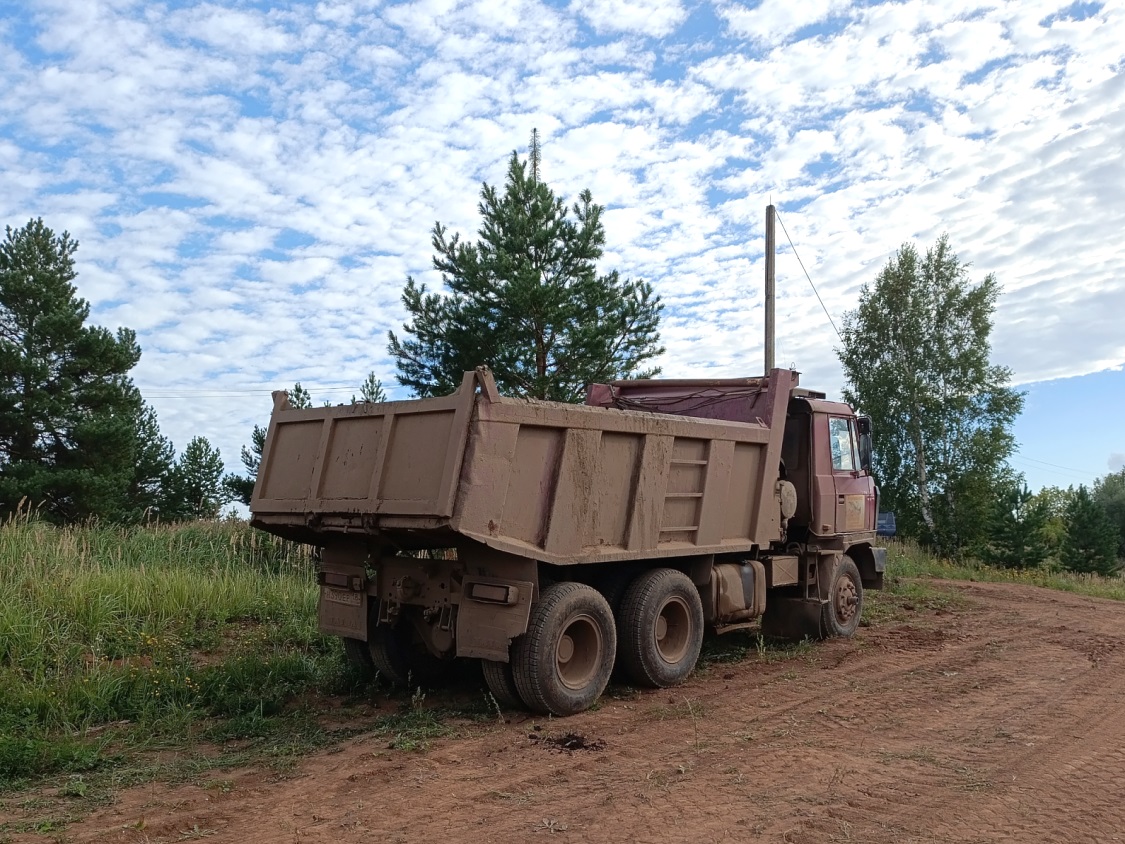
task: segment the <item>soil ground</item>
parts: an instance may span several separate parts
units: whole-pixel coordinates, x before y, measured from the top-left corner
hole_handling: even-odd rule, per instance
[[[234,771],[222,787],[152,784],[120,793],[115,802],[67,829],[62,840],[78,842],[170,842],[196,838],[235,842],[521,842],[550,837],[565,842],[985,842],[1125,841],[1125,604],[1010,584],[957,583],[943,585],[965,597],[954,609],[918,609],[907,619],[863,628],[855,639],[824,642],[784,660],[714,663],[681,688],[607,696],[597,710],[560,721],[507,712],[507,724],[473,725],[419,753],[388,749],[385,737],[362,736],[307,759],[282,779],[261,770]],[[15,835],[16,842],[46,840],[31,833]]]

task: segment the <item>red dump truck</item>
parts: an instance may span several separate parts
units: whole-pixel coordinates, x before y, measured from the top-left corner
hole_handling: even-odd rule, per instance
[[[319,626],[323,632],[341,636],[350,659],[398,683],[435,683],[457,658],[480,659],[488,687],[500,703],[562,716],[582,711],[599,699],[616,665],[636,683],[660,688],[681,682],[693,671],[706,629],[722,633],[760,623],[767,634],[790,636],[851,636],[859,625],[865,588],[881,588],[886,551],[874,547],[878,495],[869,471],[870,424],[847,407],[798,386],[797,372],[775,368],[764,377],[717,380],[634,380],[592,385],[585,406],[500,397],[488,369],[466,373],[458,391],[448,397],[297,409],[278,391],[250,508],[254,527],[319,548]]]

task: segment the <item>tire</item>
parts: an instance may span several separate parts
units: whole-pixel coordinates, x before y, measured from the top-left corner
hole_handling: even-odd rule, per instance
[[[452,660],[443,660],[430,653],[414,634],[409,620],[403,620],[393,628],[369,621],[367,642],[352,638],[343,638],[346,655],[350,662],[371,676],[379,676],[390,684],[410,688],[419,686],[432,687],[440,685],[447,679],[452,668]]]
[[[501,707],[512,708],[524,708],[524,703],[515,684],[511,663],[506,663],[489,660],[481,660],[482,669],[486,685],[492,696]]]
[[[615,619],[619,617],[619,612],[623,598],[632,581],[632,573],[623,573],[608,576],[598,583],[598,590],[606,599],[614,613]]]
[[[828,589],[827,602],[822,606],[821,615],[822,631],[825,637],[852,637],[858,628],[863,608],[863,587],[860,573],[854,561],[849,556],[840,556],[833,567]]]
[[[346,657],[349,663],[361,671],[364,676],[374,676],[375,667],[366,643],[360,640],[348,637],[341,637]]]
[[[702,602],[697,588],[685,574],[675,569],[663,568],[644,573],[631,584],[623,599],[620,614],[620,634],[618,656],[628,677],[637,684],[658,688],[680,684],[692,673],[700,654],[704,633]]]
[[[590,586],[572,582],[553,584],[541,592],[540,599],[532,608],[527,632],[515,640],[512,647],[512,673],[519,696],[529,709],[538,713],[565,716],[584,711],[596,702],[608,684],[613,668],[616,645],[616,632],[612,612],[604,597]]]

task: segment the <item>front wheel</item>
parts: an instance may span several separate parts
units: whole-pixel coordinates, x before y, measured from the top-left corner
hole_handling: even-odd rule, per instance
[[[608,684],[613,667],[616,644],[616,632],[612,612],[605,598],[590,586],[572,582],[553,584],[541,592],[539,600],[532,608],[527,632],[515,640],[512,647],[512,674],[519,696],[531,710],[544,714],[564,716],[584,711],[597,701]]]
[[[850,637],[854,635],[859,625],[863,607],[863,587],[860,573],[854,561],[849,556],[840,556],[834,565],[829,579],[828,600],[822,607],[822,627],[825,637]]]

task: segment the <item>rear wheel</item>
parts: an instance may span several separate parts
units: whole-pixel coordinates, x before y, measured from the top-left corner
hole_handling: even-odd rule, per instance
[[[827,602],[822,607],[822,629],[826,637],[852,637],[859,626],[863,605],[863,589],[861,575],[854,561],[849,556],[840,556],[833,567],[828,586]]]
[[[511,663],[506,663],[489,660],[481,660],[484,677],[488,690],[499,705],[503,707],[514,708],[524,708],[524,703],[515,684]]]
[[[690,579],[678,570],[665,568],[644,573],[633,582],[623,598],[620,613],[620,636],[618,654],[626,673],[636,683],[653,687],[666,687],[683,682],[692,673],[700,653],[704,632],[702,603],[697,589]]]
[[[365,641],[348,637],[341,637],[346,657],[350,663],[365,675],[374,675],[375,667]]]
[[[527,632],[513,642],[511,666],[515,685],[522,700],[533,711],[561,716],[575,714],[589,708],[600,696],[608,683],[613,667],[616,644],[616,634],[612,612],[604,597],[590,586],[571,582],[553,584],[541,592],[539,600],[532,608]]]
[[[407,687],[439,685],[446,679],[452,667],[452,661],[439,659],[428,650],[407,619],[403,619],[394,627],[369,622],[367,642],[350,638],[343,639],[348,660],[361,669],[381,677],[392,684]]]

